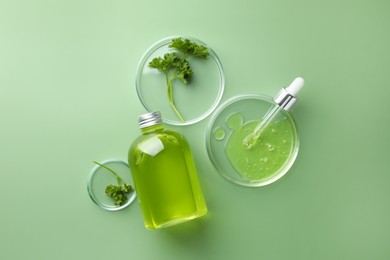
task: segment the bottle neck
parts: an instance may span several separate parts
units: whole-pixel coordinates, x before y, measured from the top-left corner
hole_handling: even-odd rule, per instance
[[[145,134],[153,132],[158,132],[163,130],[164,128],[163,124],[161,123],[160,123],[146,127],[142,128],[141,131],[142,134]]]

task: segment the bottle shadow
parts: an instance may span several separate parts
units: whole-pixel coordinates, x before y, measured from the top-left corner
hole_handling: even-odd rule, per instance
[[[161,230],[161,235],[170,240],[174,243],[179,243],[185,246],[187,245],[192,247],[197,246],[203,247],[207,242],[207,232],[210,220],[209,212],[207,215],[197,219],[189,221],[173,226],[167,227]]]

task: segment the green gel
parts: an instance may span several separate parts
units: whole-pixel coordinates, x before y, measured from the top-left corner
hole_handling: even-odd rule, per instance
[[[256,142],[254,146],[248,149],[243,143],[244,138],[254,131],[254,130],[259,123],[259,121],[250,121],[237,128],[232,131],[227,141],[225,150],[229,161],[242,178],[248,181],[255,180],[263,180],[273,176],[273,175],[279,171],[288,160],[290,154],[293,150],[294,129],[289,120],[284,119],[277,122],[271,122],[266,129],[262,132],[261,136]]]
[[[219,141],[223,140],[224,139],[226,134],[225,130],[221,127],[216,127],[213,133],[214,134],[214,138]]]
[[[236,113],[231,114],[227,119],[226,121],[227,125],[230,129],[237,129],[241,127],[243,123],[243,118],[241,114],[236,112]]]

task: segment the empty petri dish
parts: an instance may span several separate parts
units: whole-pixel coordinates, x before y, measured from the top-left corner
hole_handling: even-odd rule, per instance
[[[274,182],[286,174],[293,164],[297,156],[299,148],[299,140],[295,122],[291,114],[287,111],[281,109],[260,136],[253,147],[249,148],[245,146],[243,141],[245,137],[252,133],[256,127],[260,122],[262,117],[276,105],[272,98],[264,95],[254,94],[247,94],[231,98],[219,107],[212,116],[206,131],[206,144],[209,157],[219,174],[228,180],[238,185],[250,187],[260,187]]]
[[[205,43],[195,38],[191,37],[171,36],[158,41],[149,48],[142,57],[137,69],[135,84],[138,96],[142,104],[148,112],[160,111],[163,117],[164,122],[171,125],[190,125],[198,122],[202,120],[212,113],[220,102],[224,89],[225,80],[222,65],[216,53]],[[167,83],[164,73],[158,71],[157,69],[149,67],[149,63],[155,58],[164,56],[165,53],[175,51],[169,46],[174,38],[188,39],[198,44],[203,45],[208,48],[210,55],[205,59],[190,57],[188,61],[193,72],[191,80],[186,84],[178,79],[173,80],[172,96],[176,108],[182,116],[184,120],[183,122],[175,112],[170,103]]]
[[[105,190],[108,184],[118,185],[118,181],[114,174],[105,168],[97,164],[92,170],[89,176],[87,184],[87,188],[89,195],[93,202],[101,208],[105,210],[111,211],[115,211],[123,209],[130,205],[134,201],[136,197],[136,193],[134,187],[134,183],[130,171],[129,166],[126,162],[119,160],[107,160],[99,163],[113,170],[126,184],[130,184],[132,186],[133,190],[127,194],[127,202],[120,206],[115,205],[113,199],[106,195]]]

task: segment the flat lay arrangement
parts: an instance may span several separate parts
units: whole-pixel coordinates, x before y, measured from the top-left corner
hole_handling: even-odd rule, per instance
[[[390,259],[390,197],[388,161],[390,122],[388,110],[390,53],[390,1],[381,0],[311,1],[250,0],[246,1],[187,1],[183,0],[149,1],[32,0],[28,1],[2,0],[0,4],[0,194],[2,209],[0,216],[0,259],[66,260],[73,259],[202,260],[269,259],[273,260]]]
[[[147,229],[155,229],[173,225],[205,215],[207,211],[191,150],[184,136],[174,131],[164,130],[163,124],[185,126],[206,119],[208,115],[212,114],[205,139],[209,158],[222,176],[236,184],[249,187],[258,187],[270,184],[285,175],[293,164],[297,156],[299,148],[299,139],[296,124],[290,112],[291,107],[296,103],[298,93],[304,84],[303,78],[296,78],[287,88],[282,88],[273,99],[261,94],[245,94],[232,98],[220,106],[219,102],[224,89],[224,76],[222,66],[216,53],[205,43],[192,37],[168,37],[151,46],[142,58],[137,71],[136,88],[141,102],[150,113],[138,116],[139,126],[143,134],[134,141],[129,151],[128,162],[135,187],[127,186],[114,171],[99,163],[94,162],[114,174],[118,183],[116,187],[109,183],[106,189],[106,195],[118,200],[118,191],[121,203],[115,202],[114,209],[122,209],[133,201],[133,196],[137,194]],[[215,89],[215,95],[211,95],[210,106],[198,111],[197,107],[181,101],[195,98],[210,99],[209,89]],[[90,196],[98,206],[102,204],[93,196],[90,177],[88,184]],[[112,211],[112,207],[100,207]],[[112,187],[117,188],[113,196]],[[197,113],[194,117],[193,110]]]

